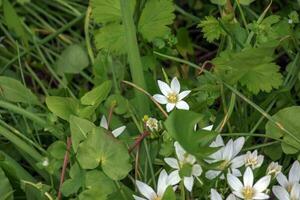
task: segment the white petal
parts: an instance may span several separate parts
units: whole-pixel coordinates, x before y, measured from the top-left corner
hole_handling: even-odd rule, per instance
[[[241,150],[242,149],[245,142],[245,138],[244,137],[240,137],[234,141],[234,148],[233,157],[235,157]]]
[[[192,165],[196,162],[196,160],[195,156],[194,156],[190,154],[185,153],[187,154],[185,155],[186,157],[185,158],[186,162]]]
[[[268,195],[264,193],[256,193],[254,197],[253,198],[254,200],[258,200],[269,199],[269,195]]]
[[[160,173],[158,180],[157,189],[157,195],[161,197],[161,195],[162,197],[166,189],[169,185],[167,184],[168,176],[167,172],[164,170],[163,169]]]
[[[185,90],[187,91],[183,91],[178,94],[178,99],[179,101],[183,99],[191,93],[191,91],[189,90]]]
[[[242,199],[244,199],[244,196],[241,191],[233,191],[232,193],[236,196]]]
[[[205,177],[210,180],[211,180],[217,177],[221,172],[222,171],[210,170],[205,173]]]
[[[163,95],[159,94],[155,94],[153,97],[155,101],[156,101],[161,104],[167,104],[168,102],[167,98]]]
[[[133,195],[134,200],[148,200],[144,198],[143,198]]]
[[[233,148],[234,150],[233,144],[233,140],[229,140],[224,149],[223,156],[223,160],[227,160],[228,161],[232,159],[233,153]]]
[[[167,112],[169,112],[173,110],[174,109],[176,104],[172,103],[167,103],[166,108]]]
[[[157,83],[158,81],[158,85],[161,91],[164,96],[168,96],[169,93],[172,93],[172,91],[168,84],[162,81],[158,80]]]
[[[239,168],[245,164],[245,155],[240,155],[242,156],[238,156],[234,158],[231,162],[231,168],[235,168],[233,169]]]
[[[300,165],[298,161],[295,161],[292,166],[289,173],[289,182],[294,183],[299,182],[300,178]]]
[[[141,194],[148,199],[155,199],[157,196],[153,189],[151,187],[144,183],[140,181],[136,181],[136,185]]]
[[[228,200],[237,200],[235,196],[232,194],[231,194],[225,199]]]
[[[291,197],[293,197],[293,199],[298,199],[296,200],[300,199],[300,184],[299,183],[295,183],[292,188],[291,191]]]
[[[226,146],[225,145],[221,135],[218,135],[216,138],[215,143],[216,145],[214,147]]]
[[[175,185],[179,183],[181,179],[179,175],[179,170],[176,170],[172,172],[169,174],[168,180],[168,184],[171,185]]]
[[[177,156],[180,161],[183,161],[185,158],[186,151],[182,148],[180,144],[176,141],[174,144],[175,149],[176,153]]]
[[[271,176],[265,176],[263,177],[256,182],[253,187],[256,191],[260,193],[261,192],[265,191],[268,187],[270,183],[271,179]]]
[[[241,172],[239,171],[241,170],[235,169],[231,169],[233,175],[237,177],[238,177],[242,176]]]
[[[117,137],[123,133],[126,128],[126,126],[122,126],[112,131],[112,134],[115,136],[113,137]]]
[[[174,77],[171,82],[171,86],[170,84],[171,88],[171,90],[178,94],[180,91],[180,84],[177,78],[178,77]]]
[[[253,173],[250,167],[247,167],[245,172],[243,176],[243,178],[244,186],[248,186],[252,187],[253,185],[254,178]]]
[[[280,200],[290,200],[289,195],[289,194],[286,190],[286,189],[280,186],[273,186],[272,190],[275,196]]]
[[[220,194],[214,189],[211,189],[211,195],[210,199],[213,200],[222,200],[222,198]]]
[[[285,175],[284,176],[282,172],[280,172],[277,176],[276,178],[278,182],[282,187],[287,188],[289,184],[287,179]]]
[[[100,122],[100,126],[106,129],[108,129],[108,123],[106,117],[103,115]]]
[[[198,164],[194,164],[196,165],[193,165],[192,171],[192,175],[197,177],[201,175],[202,171],[202,169],[200,165]]]
[[[177,159],[173,158],[165,158],[164,160],[171,168],[175,169],[179,169],[179,165]]]
[[[237,191],[241,191],[243,187],[243,185],[239,179],[231,174],[227,174],[227,180],[229,185],[233,190]]]
[[[263,163],[264,157],[263,155],[259,155],[257,159],[257,166],[256,164],[255,168],[259,168]]]
[[[194,181],[194,177],[192,176],[188,177],[184,177],[184,185],[186,189],[190,192],[191,192],[193,187]]]
[[[189,110],[189,105],[184,101],[180,101],[176,103],[176,107],[179,109],[185,110]]]
[[[210,131],[213,129],[213,125],[210,125],[201,129],[205,130]]]

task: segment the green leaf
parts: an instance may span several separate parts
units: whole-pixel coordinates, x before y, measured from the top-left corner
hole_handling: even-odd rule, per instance
[[[58,159],[64,159],[64,158],[66,151],[67,147],[66,149],[66,144],[62,141],[57,141],[53,143],[49,146],[47,150],[53,158]]]
[[[216,58],[212,61],[215,66],[215,73],[226,82],[233,84],[240,83],[241,85],[246,86],[249,91],[255,94],[259,93],[261,91],[270,92],[274,88],[278,89],[282,82],[282,76],[279,72],[279,67],[273,62],[272,54],[274,49],[268,48],[247,48],[240,52],[236,52],[228,51],[222,52],[220,56]]]
[[[95,37],[96,48],[100,50],[103,49],[108,50],[106,51],[122,54],[126,53],[126,48],[125,31],[125,27],[121,24],[110,24],[103,27],[99,30],[96,32]]]
[[[87,53],[87,52],[82,45],[76,44],[74,44],[69,46],[65,49],[64,50],[61,55],[56,62],[55,67],[56,65],[58,73],[66,73],[75,74],[79,73],[89,65],[89,59]]]
[[[168,25],[172,24],[175,17],[174,13],[173,13],[175,8],[174,7],[173,2],[170,0],[148,0],[146,3],[141,15],[138,25],[138,30],[146,40],[151,41],[152,41],[156,38],[163,38],[170,33],[170,29]]]
[[[119,94],[113,94],[108,97],[105,103],[105,105],[107,108],[111,108],[112,105],[114,105],[114,112],[117,114],[125,114],[127,112],[128,108],[128,100],[121,95]]]
[[[202,28],[202,31],[204,35],[204,37],[208,42],[212,42],[216,40],[220,39],[221,35],[226,35],[226,33],[222,27],[221,27],[219,22],[215,17],[211,16],[206,16],[204,20],[202,20],[198,26],[198,27]]]
[[[93,89],[85,94],[81,99],[81,103],[84,105],[89,105],[93,106],[94,105],[98,105],[107,98],[107,97],[110,92],[112,86],[112,82],[110,81],[105,81],[105,82],[98,86]]]
[[[204,130],[194,131],[194,127],[196,123],[200,120],[199,114],[190,111],[182,110],[174,110],[170,115],[165,122],[165,126],[168,132],[175,140],[179,142],[182,147],[189,153],[194,155],[198,158],[201,159],[211,154],[218,149],[209,147],[212,141],[214,140],[218,133],[217,132],[209,131]]]
[[[119,22],[122,20],[120,4],[120,0],[91,0],[90,3],[91,6],[93,11],[92,14],[92,16],[96,23],[102,23],[115,22]],[[131,0],[130,3],[132,13],[132,15],[134,10],[136,1],[135,0]]]
[[[176,200],[176,196],[172,186],[169,186],[166,190],[163,196],[162,200]]]
[[[73,115],[71,115],[70,118],[70,127],[72,139],[72,145],[74,152],[77,152],[77,149],[80,142],[87,138],[87,134],[92,131],[95,126],[93,123],[85,119],[80,118]]]
[[[122,179],[127,176],[128,172],[131,170],[130,157],[127,150],[126,146],[112,136],[107,133],[104,129],[100,128],[95,128],[92,133],[88,134],[87,139],[79,145],[77,154],[77,158],[80,164],[83,169],[96,169],[100,164],[104,172],[104,173],[114,180],[118,180]]]
[[[249,5],[256,0],[239,0],[239,3],[243,5]]]
[[[225,5],[226,4],[226,0],[210,0],[211,2],[211,3],[219,5]]]
[[[189,36],[189,33],[187,29],[185,28],[179,28],[177,32],[177,39],[178,41],[176,46],[181,55],[185,57],[189,54],[192,55],[194,53],[193,44]]]
[[[300,141],[300,132],[299,134],[300,126],[299,122],[300,116],[300,106],[291,106],[293,107],[288,107],[283,109],[279,111],[274,115],[271,117],[278,122],[295,137],[299,139]],[[266,134],[276,138],[282,138],[283,136],[283,141],[281,144],[283,152],[287,154],[294,154],[300,151],[300,143],[296,140],[290,135],[285,132],[269,120],[266,125]]]
[[[62,187],[62,191],[63,195],[67,197],[68,196],[72,194],[73,194],[77,193],[80,188],[84,185],[84,179],[85,175],[83,169],[82,171],[77,163],[76,163],[71,167],[70,171],[69,176],[70,174],[70,179],[68,179],[63,183]]]
[[[0,199],[3,200],[12,200],[14,199],[13,194],[13,190],[10,183],[3,170],[0,167]]]
[[[68,121],[71,114],[72,115],[76,115],[76,112],[79,106],[79,102],[75,99],[67,97],[50,96],[46,98],[46,104],[50,111],[59,117],[63,119]]]
[[[9,0],[3,0],[3,14],[5,22],[9,30],[16,34],[16,36],[20,38],[27,44],[28,40],[28,35],[27,35],[19,17],[18,16],[16,11],[12,5],[11,4]]]
[[[19,81],[10,77],[0,76],[0,96],[4,98],[5,100],[13,102],[24,103],[31,104],[35,105],[40,103],[39,102],[36,96],[27,88]]]

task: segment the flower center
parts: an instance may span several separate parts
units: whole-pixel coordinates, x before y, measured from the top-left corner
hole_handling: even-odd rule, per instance
[[[161,200],[161,197],[157,197],[152,200]]]
[[[253,166],[257,165],[258,162],[256,158],[253,158],[249,157],[251,158],[247,158],[246,162],[246,166],[250,166],[249,165]]]
[[[221,170],[223,170],[227,168],[230,162],[231,161],[225,160],[217,167]]]
[[[151,129],[157,129],[158,128],[158,124],[156,119],[150,118],[147,122],[147,126]]]
[[[247,186],[243,188],[242,193],[244,195],[244,199],[247,200],[252,200],[254,193],[254,191],[252,187],[248,186]]]
[[[169,93],[167,97],[168,102],[171,103],[176,103],[178,100],[177,94],[175,93]]]

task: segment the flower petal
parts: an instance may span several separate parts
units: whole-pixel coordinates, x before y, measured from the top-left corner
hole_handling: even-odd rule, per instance
[[[160,173],[158,180],[157,189],[157,195],[161,197],[162,197],[166,189],[169,185],[167,184],[168,176],[167,172],[164,170],[163,169]]]
[[[239,168],[245,164],[245,155],[240,155],[242,156],[238,156],[233,159],[232,158],[231,164],[231,168],[235,168],[233,169]]]
[[[176,141],[175,143],[174,141],[174,145],[177,157],[178,157],[179,161],[183,161],[185,158],[186,151],[182,148],[180,144]]]
[[[168,180],[168,184],[171,185],[175,185],[179,183],[181,179],[179,175],[179,170],[176,170],[172,172],[169,174]]]
[[[210,199],[213,200],[222,200],[222,198],[220,194],[214,189],[211,189],[211,194]]]
[[[295,161],[292,166],[289,173],[289,182],[294,183],[295,183],[299,182],[300,178],[300,165],[298,161]]]
[[[156,101],[161,104],[167,104],[168,102],[167,98],[164,96],[160,94],[155,94],[153,97],[155,101]]]
[[[144,198],[143,198],[133,195],[134,200],[148,200]]]
[[[194,181],[194,177],[192,176],[188,177],[184,177],[184,185],[186,189],[190,192],[191,192],[193,187]]]
[[[164,96],[168,96],[169,93],[172,93],[172,91],[168,84],[162,81],[158,80],[157,83],[158,81],[158,85],[161,91]]]
[[[260,179],[255,183],[253,187],[256,191],[260,193],[261,192],[265,191],[268,187],[270,183],[271,179],[271,176],[267,175],[269,176],[265,176]]]
[[[183,91],[178,94],[178,99],[179,101],[183,99],[191,93],[191,90],[185,90],[187,91]]]
[[[235,194],[231,194],[225,199],[228,200],[237,200],[237,198],[233,195]]]
[[[167,112],[168,112],[172,111],[175,107],[176,104],[171,103],[167,103],[166,108]]]
[[[141,194],[148,199],[154,199],[158,196],[157,195],[151,187],[146,184],[142,182],[137,180],[136,183],[136,185]]]
[[[300,184],[299,183],[295,183],[292,188],[291,191],[291,195],[292,199],[300,199]]]
[[[193,164],[192,171],[192,175],[196,177],[200,176],[202,172],[202,169],[200,165],[199,164],[195,164],[194,166]]]
[[[253,198],[254,200],[258,200],[269,199],[270,198],[269,195],[268,195],[264,193],[256,193],[254,197]]]
[[[224,149],[223,156],[223,160],[230,161],[232,159],[234,147],[233,146],[234,142],[233,144],[233,140],[229,140]]]
[[[239,153],[243,147],[243,146],[245,142],[245,138],[244,137],[240,137],[234,141],[234,145],[232,146],[234,146],[233,157],[234,157],[239,154]]]
[[[113,137],[117,137],[123,133],[126,128],[126,126],[122,126],[112,131],[112,134],[115,136]]]
[[[213,129],[213,125],[210,125],[201,129],[204,130],[211,131]]]
[[[205,173],[205,177],[210,180],[211,180],[217,177],[221,172],[222,171],[210,170]]]
[[[108,123],[106,117],[103,115],[100,122],[100,126],[104,128],[104,129],[108,129]]]
[[[243,178],[244,186],[248,186],[252,187],[253,185],[254,178],[253,173],[250,167],[247,167],[245,172],[243,176]]]
[[[278,199],[283,200],[290,200],[289,195],[289,194],[286,190],[286,189],[280,186],[273,186],[272,190],[274,194]]]
[[[243,187],[243,185],[239,179],[231,174],[227,174],[227,180],[229,185],[233,190],[237,191],[241,191]]]
[[[177,160],[178,159],[172,158],[165,158],[164,160],[171,168],[175,169],[179,169],[179,164]]]
[[[178,94],[180,91],[180,84],[177,78],[178,77],[174,77],[171,82],[171,86],[170,84],[171,88],[171,90]]]
[[[281,172],[277,175],[277,177],[276,178],[278,182],[282,187],[287,188],[289,184],[287,179],[285,175]]]
[[[189,110],[189,105],[184,101],[180,101],[176,103],[176,107],[179,109],[185,110]]]

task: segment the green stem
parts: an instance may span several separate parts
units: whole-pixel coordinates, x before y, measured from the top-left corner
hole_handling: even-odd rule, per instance
[[[125,28],[125,36],[127,43],[127,51],[131,74],[133,82],[137,85],[145,89],[147,88],[146,86],[140,54],[138,46],[136,34],[136,30],[133,19],[132,13],[130,7],[130,1],[132,0],[120,0],[123,23]],[[139,113],[142,117],[145,114],[149,113],[149,103],[146,97],[141,94],[137,92],[136,93],[137,101],[139,112]]]
[[[181,199],[184,200],[185,200],[185,188],[182,180],[180,183],[180,185]]]

